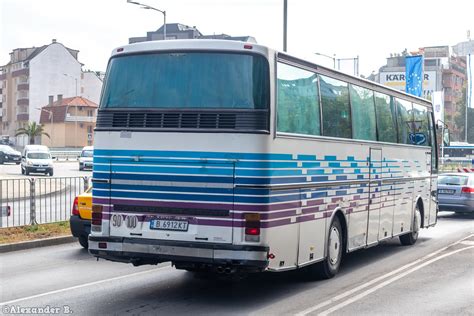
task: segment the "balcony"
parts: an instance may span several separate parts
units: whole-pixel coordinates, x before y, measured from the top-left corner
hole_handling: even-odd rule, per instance
[[[18,114],[17,115],[17,120],[20,121],[29,121],[29,114],[27,113],[20,113]]]
[[[28,91],[29,89],[29,83],[19,83],[17,86],[17,90],[20,91]]]
[[[12,72],[12,77],[16,77],[24,75],[28,76],[29,74],[29,68],[22,68],[24,69],[17,70]]]
[[[20,105],[24,105],[28,106],[29,104],[29,98],[18,98],[17,101],[17,105],[22,106]]]
[[[89,122],[91,123],[96,122],[96,117],[84,116],[72,116],[68,114],[65,120],[65,122]]]

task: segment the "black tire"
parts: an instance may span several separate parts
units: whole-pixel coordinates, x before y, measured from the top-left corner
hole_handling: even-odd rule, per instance
[[[25,173],[23,174],[28,175],[29,175],[30,172],[25,168],[24,172],[25,170]]]
[[[21,174],[25,175],[23,174],[25,174],[25,170],[21,167]]]
[[[85,236],[83,235],[78,238],[79,243],[84,249],[88,249],[88,236]]]
[[[309,274],[312,279],[329,279],[333,277],[338,273],[342,259],[343,253],[343,233],[341,225],[338,217],[334,217],[330,227],[327,242],[327,246],[328,252],[326,256],[323,261],[311,265],[307,267]]]
[[[54,174],[53,170],[52,172],[51,170],[48,174],[50,174],[48,175],[52,177]]]
[[[19,163],[21,162],[16,162],[17,165],[21,164]]]
[[[420,212],[418,204],[417,204],[414,211],[414,216],[412,220],[412,230],[410,233],[399,236],[399,237],[401,244],[406,246],[415,244],[418,238],[419,232],[421,228],[421,212]]]

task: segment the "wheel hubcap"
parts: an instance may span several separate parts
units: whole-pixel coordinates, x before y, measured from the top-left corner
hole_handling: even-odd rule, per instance
[[[330,232],[329,241],[329,260],[332,265],[333,265],[337,264],[339,260],[340,248],[340,234],[337,228],[336,227],[332,227]]]

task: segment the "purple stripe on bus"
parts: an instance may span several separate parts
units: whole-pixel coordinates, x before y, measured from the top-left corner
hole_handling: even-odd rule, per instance
[[[318,206],[316,207],[306,208],[302,210],[302,213],[305,214],[312,214],[316,213],[320,211],[320,207]]]
[[[324,199],[318,199],[316,200],[311,200],[307,202],[308,207],[309,206],[313,206],[320,205],[324,204]]]

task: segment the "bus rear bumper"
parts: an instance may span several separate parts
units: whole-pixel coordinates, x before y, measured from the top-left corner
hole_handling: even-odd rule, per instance
[[[108,260],[127,263],[131,263],[137,266],[147,264],[157,264],[163,262],[171,261],[176,267],[190,270],[204,267],[209,268],[235,268],[239,270],[252,271],[264,271],[268,265],[268,254],[269,248],[265,246],[241,245],[222,244],[156,240],[138,238],[93,236],[89,235],[89,252],[96,257]]]

